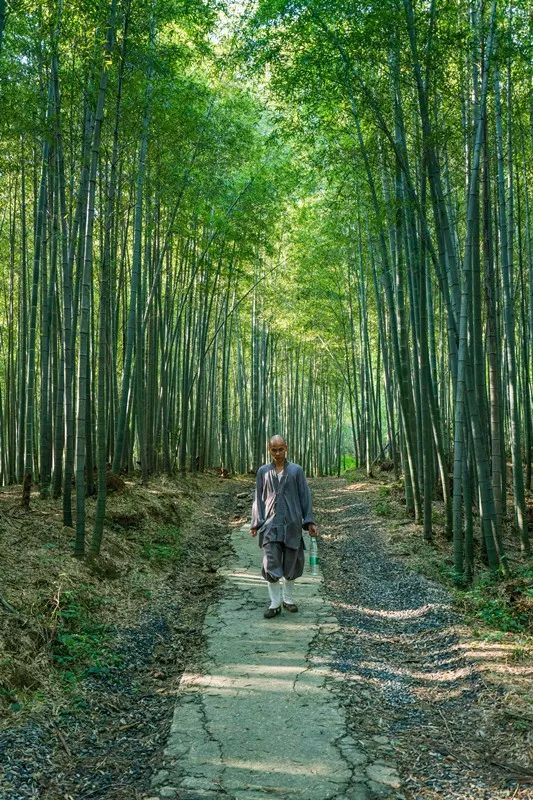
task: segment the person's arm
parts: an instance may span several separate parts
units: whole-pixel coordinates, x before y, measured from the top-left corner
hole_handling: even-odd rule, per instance
[[[312,505],[312,496],[302,468],[298,472],[297,484],[302,512],[302,527],[306,529],[312,537],[317,535],[317,529],[314,520]]]
[[[263,497],[263,473],[261,469],[258,469],[256,476],[256,482],[255,495],[252,510],[252,518],[250,530],[252,536],[256,536],[258,531],[264,523],[265,509]]]

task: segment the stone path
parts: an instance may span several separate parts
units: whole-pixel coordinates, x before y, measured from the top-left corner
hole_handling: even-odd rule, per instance
[[[289,800],[366,800],[371,796],[368,786],[379,784],[386,792],[399,786],[398,776],[391,761],[367,762],[367,757],[347,732],[344,711],[335,688],[335,677],[328,668],[328,636],[337,630],[336,618],[320,593],[320,579],[307,573],[297,583],[298,614],[285,613],[269,621],[262,618],[267,596],[265,582],[257,575],[261,552],[245,527],[233,534],[234,556],[224,572],[226,580],[223,596],[207,615],[203,629],[208,643],[204,674],[184,673],[166,750],[164,767],[153,778],[151,799],[197,800],[217,797],[229,800],[264,800],[270,798]]]

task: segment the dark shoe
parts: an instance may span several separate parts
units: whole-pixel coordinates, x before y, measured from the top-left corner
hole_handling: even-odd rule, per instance
[[[285,603],[287,602],[283,601],[283,607],[290,612],[294,613],[298,612],[298,606],[295,604]]]
[[[280,614],[282,609],[281,605],[276,608],[270,608],[266,609],[264,613],[264,617],[268,619],[276,616]]]

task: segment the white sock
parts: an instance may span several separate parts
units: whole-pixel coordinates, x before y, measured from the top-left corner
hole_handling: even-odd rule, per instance
[[[268,582],[268,588],[270,599],[270,608],[278,608],[281,604],[281,586],[279,581],[275,582]]]
[[[291,580],[284,578],[283,589],[283,601],[288,604],[293,605],[294,603],[294,599],[293,592],[295,580]]]

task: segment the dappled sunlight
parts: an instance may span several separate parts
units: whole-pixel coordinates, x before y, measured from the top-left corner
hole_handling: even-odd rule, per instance
[[[507,653],[515,651],[517,646],[516,642],[497,642],[486,639],[473,641],[471,640],[459,643],[459,646],[463,649],[468,651],[475,655],[488,651],[493,652],[496,654],[506,655]]]
[[[507,659],[512,656],[512,650],[502,649],[491,647],[486,649],[472,648],[468,643],[464,643],[458,646],[463,654],[473,661],[484,661],[488,659],[505,658],[507,664]]]
[[[375,664],[369,667],[367,663],[364,668],[366,675],[358,672],[342,673],[336,673],[339,679],[345,680],[350,684],[383,692],[386,688],[388,692],[391,686],[396,685],[396,691],[400,691],[408,703],[414,702],[414,697],[419,697],[429,702],[436,703],[441,703],[471,694],[472,688],[470,683],[471,671],[466,668],[457,671],[457,676],[442,680],[439,673],[422,673],[418,675],[414,672],[393,668],[388,664]]]
[[[357,636],[358,639],[371,641],[377,644],[391,644],[397,646],[409,647],[416,644],[432,646],[436,649],[430,650],[424,650],[427,656],[441,652],[439,645],[445,644],[448,651],[459,650],[466,646],[458,642],[451,644],[447,641],[456,633],[451,629],[443,629],[437,632],[431,633],[412,633],[408,632],[394,633],[389,633],[385,631],[369,631],[356,626],[345,626],[344,630],[348,635]]]
[[[413,694],[419,699],[431,704],[444,704],[454,700],[458,700],[462,698],[470,696],[471,690],[465,686],[456,687],[452,685],[449,687],[438,687],[417,686],[413,687]]]
[[[339,488],[338,492],[349,493],[367,492],[371,490],[375,490],[375,485],[368,482],[355,482]]]
[[[290,620],[286,622],[282,621],[284,619],[283,614],[281,618],[276,620],[276,633],[283,631],[290,632],[296,624],[300,631],[305,630],[316,632],[316,621],[303,622],[303,615],[297,618],[297,615],[292,616],[285,615],[285,619]],[[268,626],[268,622],[263,623],[261,620],[261,624]]]
[[[305,668],[300,661],[297,666],[285,665],[266,665],[262,663],[258,664],[224,664],[224,673],[231,674],[240,674],[253,675],[253,674],[269,676],[280,676],[284,675],[291,677],[302,672]],[[323,669],[313,668],[313,675],[327,675],[328,671]]]
[[[432,612],[442,610],[449,610],[451,606],[443,604],[427,604],[418,608],[394,610],[386,609],[375,609],[353,604],[335,603],[336,607],[345,610],[354,611],[372,617],[376,617],[384,620],[409,620],[423,617]]]
[[[375,682],[370,680],[365,676],[362,675],[355,671],[351,671],[347,672],[338,670],[333,670],[332,674],[339,679],[357,683],[364,683],[369,685]]]
[[[530,542],[532,527],[533,261],[532,257],[533,127],[529,0],[355,2],[319,0],[0,0],[0,335],[0,496],[0,639],[0,798],[150,800],[533,800],[519,770],[530,751]],[[511,693],[521,713],[507,716]]]
[[[492,661],[488,661],[479,664],[477,668],[483,672],[492,672],[501,674],[512,675],[519,677],[529,678],[533,678],[533,669],[531,665],[512,665],[507,662],[504,663]]]
[[[261,759],[261,761],[255,761],[235,759],[228,758],[225,762],[226,766],[235,769],[243,769],[247,771],[255,772],[281,774],[285,774],[289,775],[298,774],[305,776],[309,774],[327,776],[331,775],[332,771],[332,766],[328,765],[324,762],[318,762],[310,756],[309,762],[300,764],[295,763],[294,761],[288,760],[283,763],[279,758],[275,761],[268,761]]]
[[[411,669],[407,667],[398,667],[387,663],[386,665],[381,662],[371,662],[360,662],[360,668],[368,670],[377,670],[390,676],[407,677],[424,683],[429,682],[436,682],[441,683],[454,682],[470,675],[472,671],[469,666],[465,666],[455,669],[441,670],[437,670],[425,672]]]
[[[265,669],[269,669],[270,663],[276,667],[285,665],[287,667],[291,666],[290,665],[292,661],[300,670],[302,665],[301,658],[300,656],[282,651],[277,651],[275,650],[270,652],[254,648],[256,654],[260,655],[262,660],[265,665]]]
[[[324,509],[321,510],[321,516],[334,515],[341,513],[346,513],[347,510],[345,506],[339,506],[339,507]]]
[[[290,669],[290,675],[278,677],[274,677],[275,670],[271,670],[268,675],[256,677],[247,674],[246,669],[234,670],[228,669],[228,674],[217,673],[196,677],[185,683],[186,687],[193,686],[212,694],[215,689],[217,694],[223,694],[235,695],[243,693],[255,693],[265,695],[265,703],[268,703],[267,697],[268,693],[286,693],[292,691],[295,679],[303,672],[304,668],[297,670]],[[307,683],[303,689],[299,684],[299,691],[321,694],[322,690],[316,681],[312,685]],[[314,670],[312,674],[316,675],[318,671]]]
[[[322,506],[322,503],[333,500],[338,501],[339,499],[338,494],[339,496],[339,489],[332,494],[330,495],[325,495],[321,493],[320,499],[321,505]],[[325,509],[321,506],[321,513]]]
[[[225,577],[230,579],[239,585],[250,585],[257,586],[266,585],[266,583],[261,576],[254,576],[253,574],[247,575],[237,575],[233,573],[229,572],[225,572],[221,571],[221,574]]]
[[[252,580],[258,583],[265,583],[264,579],[254,571],[250,570],[248,573],[247,571],[243,572],[229,571],[225,574],[234,578],[240,578]]]

